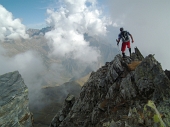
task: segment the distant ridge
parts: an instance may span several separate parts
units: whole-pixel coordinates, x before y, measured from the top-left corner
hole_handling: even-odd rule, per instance
[[[52,30],[54,28],[50,27],[46,27],[39,30],[40,29],[29,29],[26,31],[27,35],[28,33],[30,37],[42,35],[45,35],[45,33]]]

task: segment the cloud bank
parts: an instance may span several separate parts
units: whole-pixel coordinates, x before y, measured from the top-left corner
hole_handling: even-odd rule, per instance
[[[1,4],[0,7],[0,40],[9,39],[13,39],[20,38],[20,37],[25,39],[29,37],[28,36],[25,32],[25,26],[21,23],[20,19],[13,19],[12,13],[7,11]]]
[[[70,58],[82,61],[88,63],[94,62],[98,60],[98,57],[100,57],[100,53],[99,50],[93,47],[89,46],[89,42],[85,41],[84,39],[84,35],[85,33],[93,37],[97,37],[106,35],[107,31],[106,27],[109,23],[107,19],[105,19],[107,18],[102,16],[102,11],[98,10],[96,4],[98,3],[94,0],[63,0],[59,2],[61,6],[59,9],[48,9],[47,11],[48,17],[46,21],[49,26],[53,26],[54,29],[45,35],[48,40],[49,40],[49,44],[52,50],[51,55],[58,57],[63,57]]]
[[[0,48],[4,50],[3,52],[0,52],[0,56],[1,60],[0,65],[2,68],[0,68],[0,74],[5,74],[3,73],[11,72],[17,70],[21,73],[25,81],[28,82],[38,79],[37,77],[43,72],[45,67],[44,66],[42,63],[43,63],[41,59],[37,53],[33,51],[28,51],[24,53],[19,54],[13,57],[8,57],[3,55],[2,53],[4,53],[5,49],[2,48],[2,47]]]
[[[119,1],[115,0],[106,0],[105,3],[112,20],[118,28],[117,29],[117,35],[119,32],[119,27],[122,26],[132,34],[134,38],[135,43],[131,45],[133,47],[137,46],[141,51],[144,56],[148,55],[149,54],[155,54],[155,58],[161,63],[163,68],[166,69],[170,69],[169,63],[170,61],[168,57],[170,56],[169,48],[170,46],[170,35],[169,37],[170,29],[170,8],[169,10],[170,1],[168,0],[161,1],[157,0],[148,0],[150,1],[142,0],[143,1],[130,0],[126,1],[126,0]]]
[[[31,102],[32,102],[41,95],[40,91],[42,86],[43,79],[41,74],[43,74],[46,70],[45,66],[43,64],[42,60],[39,56],[39,54],[33,51],[28,51],[24,53],[19,54],[13,57],[10,57],[4,56],[4,53],[7,51],[1,47],[0,48],[1,52],[0,53],[0,75],[4,74],[8,72],[12,72],[18,70],[24,80],[24,81],[27,86],[29,90],[29,97]]]

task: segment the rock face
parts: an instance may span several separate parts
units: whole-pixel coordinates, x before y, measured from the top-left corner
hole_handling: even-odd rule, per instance
[[[165,69],[165,73],[170,80],[170,71],[166,70]]]
[[[28,106],[28,89],[24,83],[24,82],[21,76],[18,71],[13,72],[2,75],[0,75],[0,127],[32,127],[32,115],[29,111]]]
[[[133,53],[131,58],[122,59],[120,55],[115,56],[114,61],[108,62],[102,67],[95,72],[92,72],[88,80],[82,88],[80,95],[78,99],[71,95],[68,95],[66,99],[63,107],[56,115],[53,119],[51,123],[50,127],[170,127],[170,107],[169,109],[170,102],[170,81],[163,70],[159,62],[155,59],[153,55],[148,55],[145,59],[137,48],[135,48],[135,53]]]

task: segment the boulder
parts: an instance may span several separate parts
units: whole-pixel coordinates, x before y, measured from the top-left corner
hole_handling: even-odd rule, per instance
[[[33,119],[32,113],[29,111],[28,104],[29,104],[28,99],[28,89],[24,82],[23,78],[21,76],[18,71],[14,71],[16,72],[12,72],[2,75],[0,75],[0,126],[3,127],[32,127]]]

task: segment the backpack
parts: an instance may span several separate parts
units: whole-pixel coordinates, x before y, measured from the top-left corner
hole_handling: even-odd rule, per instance
[[[129,39],[128,32],[126,31],[122,31],[121,33],[122,41],[125,42],[129,41]]]

